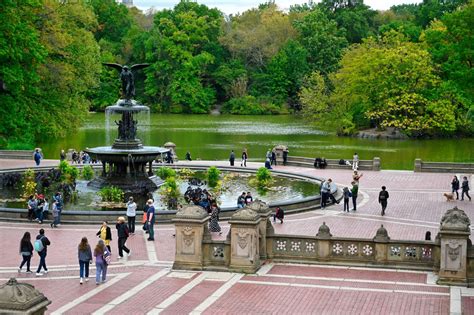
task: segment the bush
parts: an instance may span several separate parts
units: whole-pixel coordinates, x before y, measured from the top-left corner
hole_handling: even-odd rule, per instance
[[[214,166],[211,167],[207,169],[207,175],[208,185],[211,187],[216,187],[218,184],[220,175],[220,171]]]
[[[161,187],[160,193],[165,204],[166,203],[168,207],[168,209],[176,209],[177,207],[177,201],[180,194],[179,191],[177,182],[175,177],[168,177],[165,181],[165,182]]]
[[[85,165],[82,170],[81,177],[85,180],[91,180],[93,179],[95,174],[93,169],[92,166],[88,165]]]
[[[79,170],[74,166],[72,166],[66,161],[64,160],[59,163],[58,169],[60,170],[61,174],[61,181],[67,183],[71,184],[74,183],[79,174]]]
[[[102,201],[109,202],[123,202],[124,200],[124,194],[123,190],[117,187],[113,186],[106,186],[108,187],[103,187],[98,193],[102,200]]]
[[[271,173],[267,168],[263,167],[262,167],[257,170],[256,175],[257,182],[259,187],[265,187],[269,185],[272,181],[272,177]]]
[[[163,180],[165,180],[170,177],[176,177],[176,172],[175,170],[168,167],[161,167],[156,171],[156,175],[160,177]]]
[[[22,188],[23,192],[22,195],[25,199],[32,195],[36,193],[37,184],[35,180],[35,173],[32,169],[28,169],[24,172],[23,177],[23,183]]]
[[[245,115],[287,114],[288,112],[285,104],[278,105],[271,99],[257,98],[251,95],[241,97],[232,99],[225,103],[223,107],[223,112],[234,114]]]

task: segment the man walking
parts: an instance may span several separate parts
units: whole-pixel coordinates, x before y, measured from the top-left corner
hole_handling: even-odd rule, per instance
[[[154,233],[155,213],[155,208],[153,204],[153,199],[152,201],[151,199],[147,201],[148,208],[147,211],[147,221],[149,236],[147,240],[150,241],[154,241]]]
[[[44,157],[41,154],[39,149],[37,149],[39,148],[35,149],[35,151],[33,155],[34,160],[36,164],[36,166],[39,166],[42,158]]]
[[[35,252],[36,250],[39,256],[40,256],[40,260],[39,265],[36,272],[36,276],[41,276],[48,273],[48,268],[47,270],[46,263],[47,247],[51,244],[48,238],[44,235],[45,233],[44,229],[40,229],[35,241],[34,246]],[[41,272],[42,267],[44,270],[44,272]]]
[[[472,200],[469,194],[469,189],[470,191],[469,184],[469,183],[466,175],[465,177],[464,175],[461,187],[462,191],[461,197],[461,201],[465,200],[464,199],[464,195],[466,195],[469,199],[470,202]]]
[[[129,201],[127,203],[127,217],[128,227],[130,234],[134,234],[135,230],[135,225],[136,213],[137,205],[134,201],[133,197],[129,197]]]
[[[387,206],[387,201],[389,197],[389,194],[387,190],[386,192],[386,187],[384,186],[382,186],[382,191],[380,191],[379,196],[379,203],[381,204],[382,208],[382,210],[381,215],[383,216],[385,215],[385,211]]]
[[[125,251],[129,257],[131,255],[131,251],[127,248],[125,244],[127,240],[129,235],[129,231],[127,226],[125,223],[125,218],[123,217],[119,217],[116,225],[118,237],[118,242],[119,258],[123,258],[123,251]]]
[[[357,182],[353,181],[352,180],[351,186],[352,184],[351,193],[352,195],[353,209],[351,210],[356,211],[357,209],[357,204],[358,188],[359,188]]]

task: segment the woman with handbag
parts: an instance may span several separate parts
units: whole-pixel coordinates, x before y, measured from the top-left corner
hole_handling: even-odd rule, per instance
[[[108,252],[104,242],[101,238],[97,244],[94,251],[94,256],[96,260],[96,285],[106,282],[107,268],[107,266],[106,257],[110,257],[110,253]]]
[[[30,263],[33,252],[33,246],[31,242],[31,236],[29,232],[25,232],[24,235],[21,240],[20,245],[20,255],[21,253],[23,259],[18,269],[19,274],[20,273],[25,263],[26,263],[27,269],[26,273],[33,273],[30,269]]]

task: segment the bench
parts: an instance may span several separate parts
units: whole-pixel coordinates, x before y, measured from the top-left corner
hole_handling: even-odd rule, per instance
[[[305,167],[314,168],[314,164],[315,158],[302,157],[296,156],[289,156],[287,161],[287,165],[292,166]],[[380,171],[380,158],[376,157],[372,160],[360,160],[358,170],[373,170]],[[349,165],[340,165],[339,160],[333,159],[326,159],[327,164],[326,169],[344,169],[351,170],[353,166]],[[352,162],[351,160],[348,161]]]

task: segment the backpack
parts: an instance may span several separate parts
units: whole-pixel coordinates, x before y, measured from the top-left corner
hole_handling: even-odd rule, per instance
[[[339,161],[339,165],[345,165],[346,164],[344,159],[340,159]]]
[[[103,254],[103,256],[102,256],[104,261],[107,265],[111,263],[111,253],[106,249]]]
[[[44,250],[44,245],[42,239],[44,238],[42,237],[39,239],[35,240],[34,245],[34,247],[35,251],[40,252]]]

